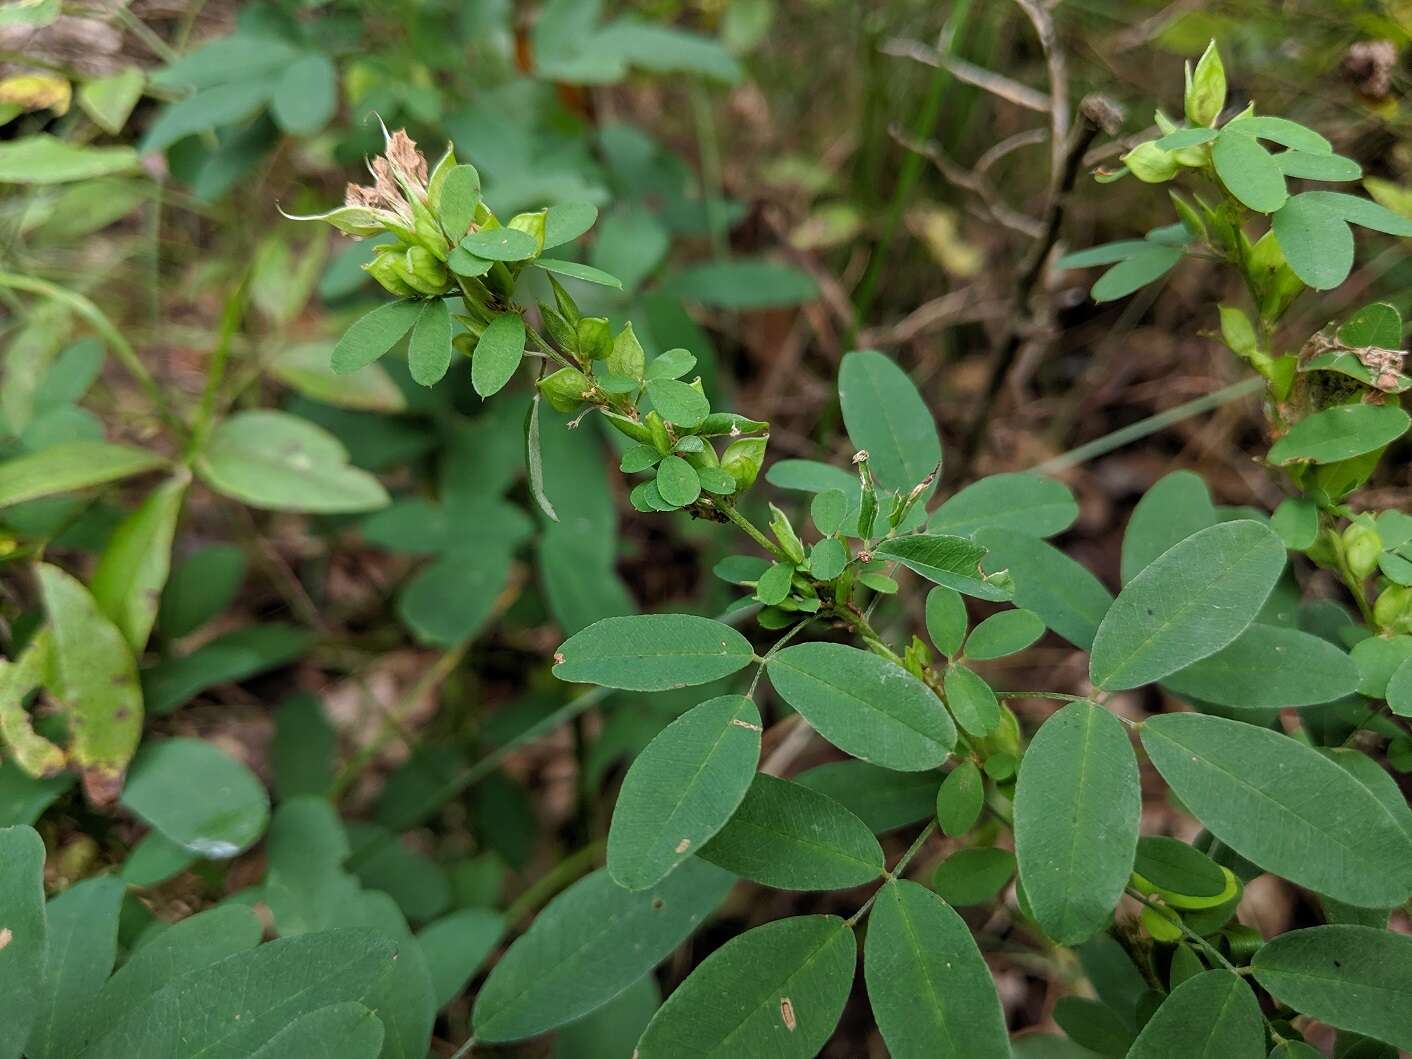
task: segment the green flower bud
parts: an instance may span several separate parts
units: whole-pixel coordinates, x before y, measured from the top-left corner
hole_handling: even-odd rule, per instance
[[[513,217],[506,223],[506,227],[522,231],[534,238],[536,243],[535,257],[542,252],[545,238],[547,209],[542,209],[537,211],[521,213]]]
[[[613,352],[614,342],[608,320],[601,317],[581,317],[577,323],[576,332],[578,350],[582,357],[591,360],[599,360],[607,358]]]
[[[1368,577],[1378,568],[1378,557],[1383,548],[1381,537],[1375,527],[1359,522],[1354,522],[1343,531],[1342,540],[1346,564],[1355,577],[1362,579]]]
[[[868,464],[869,458],[866,450],[859,450],[852,459],[858,468],[861,492],[859,519],[859,535],[865,542],[871,538],[877,514],[877,500],[875,483]]]
[[[1188,63],[1186,71],[1185,111],[1188,119],[1194,126],[1213,126],[1224,107],[1227,91],[1226,77],[1221,59],[1213,39],[1198,62],[1194,74]]]
[[[612,350],[607,359],[607,366],[610,371],[630,378],[642,380],[645,369],[645,352],[635,334],[632,324],[628,322],[614,339]]]
[[[568,413],[576,410],[593,387],[592,379],[577,369],[565,367],[539,380],[538,387],[553,408],[558,411]]]
[[[674,447],[665,422],[659,413],[654,410],[645,414],[644,423],[649,433],[650,443],[660,452],[664,454],[670,453]]]
[[[1194,206],[1181,195],[1174,190],[1169,190],[1169,196],[1180,219],[1193,239],[1207,239],[1206,225]]]
[[[420,293],[431,296],[438,295],[446,292],[448,285],[448,274],[445,265],[433,253],[422,246],[413,246],[408,248],[402,258],[400,269],[402,277],[407,284]]]
[[[477,336],[469,333],[461,333],[452,337],[452,346],[454,350],[468,358],[472,357],[478,340]]]
[[[575,301],[563,287],[553,274],[545,272],[545,274],[550,282],[558,309],[564,320],[572,326],[576,326],[581,314]]]
[[[1153,140],[1138,145],[1120,158],[1130,171],[1139,179],[1147,183],[1162,183],[1173,179],[1181,167],[1174,153],[1158,147]]]
[[[743,493],[753,485],[757,478],[761,469],[768,441],[768,435],[738,439],[729,445],[721,457],[721,468],[734,478],[738,486],[737,493]]]
[[[419,293],[404,279],[405,263],[395,247],[380,247],[377,253],[373,260],[362,267],[367,272],[386,290],[397,297],[414,297]]]
[[[1412,587],[1392,585],[1381,592],[1374,604],[1373,610],[1374,620],[1380,627],[1400,633],[1412,633]]]
[[[542,317],[550,338],[560,349],[570,353],[577,353],[577,337],[573,327],[554,309],[540,302]]]
[[[1253,326],[1246,314],[1239,308],[1226,305],[1218,305],[1222,338],[1233,353],[1247,360],[1257,349],[1257,337]]]
[[[653,440],[650,430],[642,423],[618,414],[606,411],[602,413],[609,423],[621,433],[632,440],[644,444],[652,444]]]
[[[803,545],[787,515],[772,502],[769,506],[772,516],[769,527],[786,556],[793,562],[797,564],[804,562],[805,550]]]

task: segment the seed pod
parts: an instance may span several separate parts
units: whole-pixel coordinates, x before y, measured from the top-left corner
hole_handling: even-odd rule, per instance
[[[1383,549],[1381,537],[1375,528],[1360,522],[1354,522],[1343,531],[1342,540],[1346,562],[1350,571],[1360,579],[1370,576],[1378,567],[1378,557]]]
[[[740,438],[730,444],[721,457],[721,468],[731,475],[736,481],[738,494],[746,491],[755,483],[761,468],[768,441],[768,435],[757,437]]]
[[[1213,40],[1209,44],[1193,72],[1189,64],[1186,68],[1185,110],[1188,120],[1195,126],[1213,126],[1224,108],[1227,91],[1226,76],[1221,58]]]
[[[538,387],[553,408],[558,411],[567,413],[576,410],[593,387],[592,379],[577,369],[565,367],[538,381]]]

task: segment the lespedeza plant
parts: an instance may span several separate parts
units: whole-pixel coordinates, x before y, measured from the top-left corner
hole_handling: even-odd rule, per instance
[[[1144,237],[1070,254],[1061,266],[1111,265],[1092,290],[1099,302],[1125,296],[1193,255],[1237,270],[1250,307],[1218,306],[1224,342],[1266,380],[1273,443],[1265,457],[1292,492],[1273,514],[1216,507],[1200,479],[1182,471],[1161,480],[1140,502],[1123,536],[1123,584],[1117,594],[1047,541],[1074,523],[1078,506],[1057,480],[1006,473],[968,484],[936,503],[943,454],[931,414],[905,374],[881,352],[849,352],[837,380],[844,421],[857,453],[850,468],[793,460],[772,467],[770,483],[808,496],[807,521],[772,503],[763,527],[740,508],[763,466],[768,424],[711,408],[685,349],[648,357],[631,329],[582,313],[560,277],[612,285],[606,273],[543,254],[586,232],[594,210],[569,204],[498,220],[480,200],[475,170],[448,155],[431,170],[401,133],[373,166],[375,183],[323,218],[354,234],[391,233],[368,270],[398,299],[354,323],[332,356],[337,371],[354,371],[406,337],[413,376],[432,385],[465,353],[476,390],[489,398],[530,358],[539,376],[525,434],[530,481],[544,512],[537,406],[602,418],[632,441],[620,460],[639,511],[681,511],[735,525],[752,547],[716,567],[773,642],[746,635],[729,622],[676,613],[607,618],[568,638],[552,657],[560,680],[646,693],[701,685],[704,700],[664,729],[634,761],[623,783],[606,842],[606,865],[558,895],[496,964],[476,998],[471,1029],[482,1043],[530,1038],[597,1010],[642,978],[703,923],[739,879],[782,890],[859,890],[851,914],[798,915],[749,928],[704,958],[650,1019],[636,1056],[813,1056],[830,1039],[853,985],[859,943],[872,1014],[893,1056],[1010,1056],[1003,1009],[979,948],[955,906],[1002,901],[1016,872],[1009,946],[1044,954],[1075,946],[1100,996],[1061,1000],[1054,1016],[1077,1044],[1137,1057],[1302,1055],[1307,1018],[1392,1046],[1412,1049],[1412,940],[1385,927],[1412,890],[1412,812],[1378,758],[1408,753],[1412,698],[1412,516],[1359,509],[1357,492],[1408,425],[1398,312],[1375,303],[1291,346],[1278,327],[1301,293],[1339,286],[1353,267],[1351,224],[1412,237],[1412,222],[1358,196],[1320,189],[1290,193],[1289,180],[1350,181],[1361,174],[1314,130],[1248,109],[1225,120],[1225,75],[1214,46],[1188,74],[1184,125],[1158,114],[1161,136],[1126,153],[1123,168],[1145,182],[1197,186],[1171,195],[1179,220]],[[1023,651],[1049,632],[1090,653],[1087,693],[994,689],[981,664]],[[773,727],[809,726],[850,759],[789,780],[760,772],[763,677],[789,711]],[[1237,915],[1246,885],[1266,872],[1314,895],[1324,923],[1267,937]],[[1195,842],[1142,832],[1140,770],[1133,735],[1176,802],[1204,826]],[[899,570],[928,585],[919,628],[874,619],[877,603],[900,591]],[[1189,708],[1132,721],[1107,707],[1113,694],[1157,685]],[[1332,572],[1355,607],[1301,598],[1294,571],[1311,565]],[[939,828],[953,843],[929,884],[906,877]],[[1018,696],[1064,704],[1030,732],[1007,703]],[[525,305],[522,278],[537,271],[549,280],[553,304]],[[913,838],[890,865],[876,834],[904,827]],[[974,623],[968,597],[994,610]]]

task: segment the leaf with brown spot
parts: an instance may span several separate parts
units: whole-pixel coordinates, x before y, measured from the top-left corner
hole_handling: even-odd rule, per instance
[[[69,714],[71,731],[70,756],[82,773],[84,787],[90,801],[98,805],[110,803],[121,790],[126,768],[137,746],[142,730],[143,702],[135,661],[121,630],[99,610],[94,598],[80,582],[52,564],[38,565],[41,595],[52,626],[53,644],[50,689]]]

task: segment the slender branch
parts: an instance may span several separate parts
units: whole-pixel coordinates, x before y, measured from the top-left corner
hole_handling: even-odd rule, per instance
[[[754,541],[776,558],[783,561],[787,558],[782,550],[773,542],[768,539],[750,520],[740,513],[733,503],[723,499],[716,504],[717,508],[732,522],[736,525]]]
[[[1020,272],[1013,296],[1012,322],[992,363],[988,379],[962,443],[960,461],[963,478],[971,468],[998,398],[1025,340],[1033,330],[1038,314],[1030,307],[1046,264],[1059,236],[1069,195],[1073,188],[1085,154],[1100,130],[1114,130],[1122,114],[1115,104],[1098,94],[1085,97],[1079,108],[1079,121],[1065,142],[1057,138],[1054,144],[1056,165],[1040,235],[1032,246]],[[1031,5],[1023,2],[1028,14]]]
[[[937,826],[935,821],[931,821],[923,829],[892,869],[884,871],[884,886],[902,877],[905,870],[934,832]],[[871,909],[883,887],[876,889],[858,910],[845,921],[849,927],[855,926]]]

